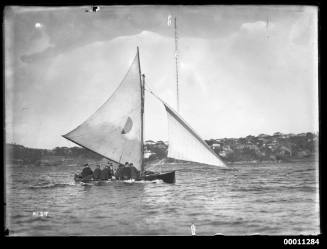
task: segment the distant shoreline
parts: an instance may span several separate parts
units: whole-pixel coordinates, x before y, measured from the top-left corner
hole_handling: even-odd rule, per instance
[[[305,158],[303,159],[297,159],[286,161],[276,161],[270,160],[260,161],[254,160],[250,161],[246,161],[224,162],[228,165],[238,165],[255,164],[259,164],[270,163],[277,164],[282,163],[280,164],[291,163],[296,163],[311,162],[315,162],[319,163],[319,158],[313,158],[307,159],[309,158]],[[179,164],[183,163],[188,164],[198,164],[194,162],[180,161],[169,161],[171,162],[161,159],[162,160],[157,159],[156,160],[150,161],[147,162],[148,165],[152,165],[153,166],[157,165],[172,164]]]
[[[261,134],[257,136],[250,135],[243,138],[226,138],[205,140],[211,150],[227,164],[267,163],[273,162],[274,163],[282,162],[284,163],[291,162],[318,161],[318,144],[319,134],[310,132],[297,134],[284,134],[277,132],[272,135]],[[5,150],[6,150],[5,156],[8,161],[19,163],[42,165],[51,165],[74,162],[81,162],[107,160],[103,157],[87,149],[78,146],[72,147],[57,147],[51,150],[45,149],[36,149],[30,148],[17,144],[6,144]],[[169,163],[181,162],[183,161],[168,158],[168,143],[164,141],[156,141],[148,140],[144,142],[144,162],[148,163],[162,160]]]
[[[271,163],[289,163],[306,162],[318,162],[319,164],[319,159],[293,159],[295,160],[285,161],[268,161],[243,161],[231,162],[227,162],[228,165],[232,165],[237,164],[235,165],[250,164],[254,164]]]
[[[89,165],[94,166],[98,164],[102,165],[105,159],[90,159],[72,158],[66,157],[59,161],[47,161],[42,163],[36,162],[38,163],[30,162],[24,162],[21,160],[9,160],[9,162],[15,165],[20,165],[47,166],[51,167],[56,166],[61,166],[64,164],[68,164],[74,166],[78,165],[82,166],[85,163],[89,163]],[[262,164],[284,164],[291,163],[289,164],[309,162],[314,163],[319,163],[319,158],[304,158],[302,159],[297,159],[286,161],[278,161],[268,160],[260,161],[256,160],[246,161],[237,161],[233,162],[225,161],[227,166],[238,165],[247,165],[251,164],[255,165]],[[177,164],[197,164],[199,163],[185,161],[158,159],[146,162],[146,166],[153,167],[162,165]]]

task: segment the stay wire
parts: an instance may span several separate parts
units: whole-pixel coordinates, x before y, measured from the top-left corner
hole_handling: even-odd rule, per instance
[[[166,104],[165,101],[162,100],[158,95],[154,93],[154,90],[148,85],[150,84],[146,84],[144,89],[150,93],[155,97],[161,102],[164,104]]]

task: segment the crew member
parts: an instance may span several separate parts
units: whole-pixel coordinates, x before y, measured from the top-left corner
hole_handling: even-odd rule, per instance
[[[109,173],[110,177],[114,176],[115,174],[114,173],[113,166],[112,162],[108,161],[108,165],[105,166],[109,169]]]
[[[96,168],[93,173],[93,179],[96,180],[100,180],[100,176],[101,172],[100,165],[97,165]]]
[[[111,177],[114,176],[114,171],[113,164],[111,163],[109,163],[109,169]]]
[[[125,167],[123,166],[125,165],[120,164],[117,170],[116,171],[115,178],[118,180],[122,180],[123,178],[123,171]],[[125,166],[128,165],[128,161],[127,163],[126,161]]]
[[[123,180],[127,180],[131,179],[131,168],[130,168],[128,163],[125,163],[125,165],[122,171],[122,176]]]
[[[139,178],[140,174],[140,172],[134,167],[133,163],[130,163],[129,165],[131,174],[131,178],[135,180]]]
[[[81,175],[82,178],[86,180],[91,180],[93,176],[93,172],[91,168],[90,168],[88,164],[84,164],[84,167],[80,175]]]
[[[106,165],[104,169],[101,171],[100,175],[100,179],[102,180],[106,180],[111,179],[111,174],[109,166]]]

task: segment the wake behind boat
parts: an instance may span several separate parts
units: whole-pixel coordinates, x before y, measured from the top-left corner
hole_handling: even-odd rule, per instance
[[[175,183],[175,171],[163,172],[164,173],[146,171],[144,160],[144,142],[143,135],[145,84],[145,76],[141,72],[139,50],[137,47],[137,53],[127,73],[118,87],[111,96],[98,110],[79,126],[65,135],[63,137],[81,146],[102,156],[112,162],[122,166],[124,162],[131,162],[139,173],[138,177],[130,178],[136,181],[151,181],[159,179],[167,183]],[[220,158],[181,117],[178,113],[165,102],[152,92],[151,92],[164,106],[167,114],[169,131],[168,136],[169,143],[168,150],[168,157],[175,159],[200,163],[226,168],[226,166]],[[91,179],[82,179],[85,182]]]

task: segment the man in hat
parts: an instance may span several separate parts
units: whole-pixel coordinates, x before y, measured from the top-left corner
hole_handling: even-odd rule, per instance
[[[122,176],[123,180],[127,180],[131,179],[131,170],[129,166],[129,164],[130,163],[126,162],[124,167],[122,171]]]
[[[115,165],[112,163],[110,163],[109,170],[110,168],[111,179],[115,174],[115,170],[116,172]]]
[[[97,165],[96,168],[93,173],[93,179],[96,180],[100,180],[100,176],[101,172],[100,165]]]
[[[119,166],[116,172],[115,177],[117,180],[122,180],[123,178],[123,172],[125,168],[126,165],[128,165],[128,161],[127,163],[126,161],[125,166],[121,164]]]
[[[131,178],[135,180],[139,178],[140,172],[134,167],[133,163],[130,163],[129,166],[131,174]]]
[[[109,161],[108,162],[107,168],[108,166],[109,169],[109,173],[111,179],[113,175],[114,177],[114,172],[113,163]]]
[[[82,178],[86,180],[91,180],[93,176],[93,172],[92,170],[87,163],[83,165],[85,166],[84,167],[80,175],[81,175]]]
[[[110,169],[108,165],[106,165],[104,169],[101,170],[100,179],[102,180],[106,180],[111,179],[111,174]]]

